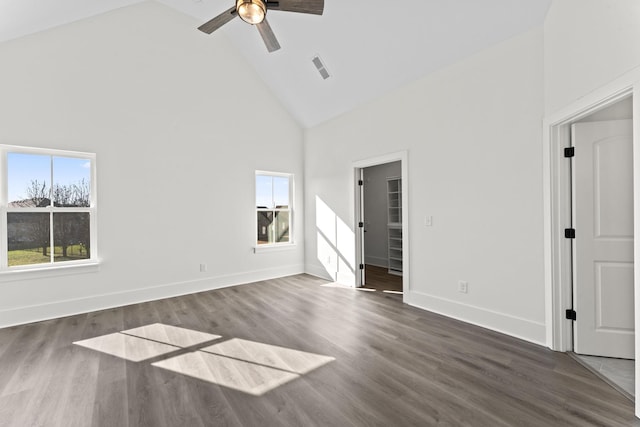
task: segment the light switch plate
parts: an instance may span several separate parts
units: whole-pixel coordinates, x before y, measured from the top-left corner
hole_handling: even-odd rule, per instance
[[[458,284],[458,291],[461,293],[468,293],[468,282],[464,281],[459,281]]]

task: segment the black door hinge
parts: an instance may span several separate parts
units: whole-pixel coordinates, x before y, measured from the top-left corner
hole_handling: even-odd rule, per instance
[[[359,267],[360,270],[364,270],[364,264],[360,264]]]
[[[573,147],[568,147],[564,148],[564,157],[567,158],[571,158],[575,156],[575,148]]]
[[[575,229],[573,228],[569,228],[565,229],[565,238],[570,239],[574,239],[576,235]]]
[[[359,180],[358,183],[358,185],[362,186],[364,182],[362,181],[364,180]]]
[[[566,317],[566,319],[575,321],[576,319],[576,311],[572,309],[567,309],[565,313]]]
[[[359,222],[358,225],[359,228],[363,228],[364,226],[364,222]]]

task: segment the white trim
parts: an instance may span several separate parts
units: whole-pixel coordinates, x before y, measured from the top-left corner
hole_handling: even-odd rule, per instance
[[[99,272],[99,262],[91,260],[82,260],[80,261],[68,261],[63,263],[45,264],[37,264],[12,267],[10,270],[0,271],[0,283],[5,282],[19,280],[26,280],[39,279],[92,272]]]
[[[227,287],[251,283],[304,273],[304,266],[297,264],[236,274],[163,284],[141,289],[59,301],[50,303],[0,310],[0,328],[46,320],[106,309],[122,307],[128,305],[185,295]]]
[[[562,124],[572,121],[578,120],[600,109],[609,104],[625,97],[637,85],[640,80],[640,66],[626,73],[614,81],[595,90],[566,106],[552,113],[545,116],[544,122],[545,130],[550,126]]]
[[[545,324],[527,319],[522,318],[447,299],[419,292],[411,291],[404,293],[404,303],[429,311],[511,336],[540,345],[544,345],[545,339]]]
[[[28,154],[42,154],[44,153],[48,155],[64,157],[80,158],[83,159],[89,157],[95,157],[95,153],[75,151],[55,149],[40,147],[31,147],[15,145],[0,144],[0,150],[3,150],[7,152],[20,152]]]
[[[637,76],[638,79],[634,85],[633,96],[633,160],[634,182],[634,236],[639,236],[634,241],[634,293],[635,329],[636,333],[635,340],[635,396],[640,396],[640,356],[640,340],[637,335],[640,331],[640,268],[637,267],[640,265],[640,71]],[[635,413],[636,417],[640,417],[640,399],[635,399]]]
[[[560,227],[559,220],[566,212],[562,200],[563,170],[554,159],[567,134],[567,130],[571,123],[602,108],[612,104],[629,95],[633,95],[633,126],[634,212],[634,235],[640,237],[640,67],[637,67],[610,83],[588,94],[554,113],[547,116],[543,122],[543,184],[544,206],[544,245],[546,332],[546,345],[556,351],[566,351],[572,347],[571,327],[564,318],[565,306],[570,299],[570,283],[566,279],[566,272],[569,261],[569,255],[565,245],[560,242],[559,231]],[[635,330],[640,332],[640,268],[634,268],[634,279]],[[636,395],[640,395],[640,358],[636,357],[635,368]],[[640,265],[640,238],[635,238],[634,243],[634,265]],[[640,339],[635,339],[635,355],[640,354]],[[640,399],[636,399],[635,415],[640,417]]]
[[[2,254],[8,254],[8,226],[6,218],[7,218],[6,210],[2,208],[2,201],[8,201],[8,186],[7,179],[2,178],[2,173],[0,172],[0,181],[2,181],[0,185],[0,271],[7,271],[8,267],[8,255],[4,256]],[[0,171],[1,171],[6,168],[7,162],[7,150],[0,148]]]
[[[256,170],[254,175],[274,176],[285,177],[289,177],[293,175],[292,173],[284,172],[277,172],[261,170]]]
[[[409,210],[408,154],[408,150],[404,150],[375,157],[360,160],[352,163],[354,181],[353,185],[355,201],[354,229],[358,228],[358,210],[360,207],[358,193],[358,185],[356,177],[358,174],[358,170],[368,167],[399,161],[401,162],[402,198],[403,266],[403,297],[406,301],[407,295],[410,288],[410,255]],[[362,258],[362,250],[358,249],[355,254],[356,266],[365,262]],[[359,249],[357,232],[356,235],[356,243],[355,247]]]
[[[406,161],[408,154],[407,150],[391,153],[375,157],[355,161],[351,164],[355,168],[364,168],[383,164],[390,163],[397,161]]]
[[[273,252],[293,250],[297,248],[297,244],[293,243],[277,243],[275,244],[268,244],[257,246],[253,248],[254,253],[262,253]]]

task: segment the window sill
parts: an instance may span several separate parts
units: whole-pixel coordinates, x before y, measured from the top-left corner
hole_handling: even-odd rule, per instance
[[[92,261],[76,264],[51,266],[35,268],[17,268],[0,272],[0,282],[7,282],[17,280],[25,280],[47,278],[60,276],[82,274],[99,272],[99,261]]]
[[[297,248],[297,245],[294,243],[286,243],[282,244],[278,244],[266,245],[255,246],[253,249],[256,254],[258,253],[273,252],[293,250]]]

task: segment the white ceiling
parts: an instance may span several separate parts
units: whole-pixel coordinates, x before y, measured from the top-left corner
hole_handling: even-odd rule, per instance
[[[325,0],[325,10],[322,16],[273,11],[268,14],[268,20],[282,47],[279,51],[268,54],[256,29],[237,18],[221,28],[290,112],[303,126],[310,127],[350,110],[395,88],[541,24],[552,0],[417,0],[412,3],[395,0]],[[142,0],[0,0],[0,41],[11,39],[136,3]],[[235,0],[157,0],[164,4],[193,17],[203,23],[232,6]],[[317,54],[321,56],[331,76],[327,81],[321,78],[310,60]],[[202,37],[216,37],[216,32],[209,36],[202,33]]]

